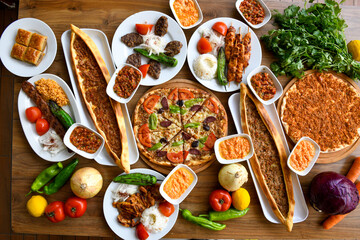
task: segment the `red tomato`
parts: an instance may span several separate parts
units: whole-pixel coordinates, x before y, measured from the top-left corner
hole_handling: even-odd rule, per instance
[[[36,130],[37,132],[40,136],[46,133],[49,129],[49,124],[47,120],[45,119],[41,119],[41,118],[36,121]]]
[[[225,23],[221,22],[216,22],[212,27],[212,29],[216,31],[222,35],[225,36],[227,32],[227,25]]]
[[[141,71],[143,78],[145,78],[147,74],[148,70],[150,66],[150,64],[143,64],[145,65],[141,65],[139,68],[140,72]]]
[[[170,203],[166,201],[159,204],[159,209],[162,214],[167,217],[171,216],[172,214],[175,210],[174,206],[172,206],[174,205]]]
[[[34,123],[39,119],[41,118],[42,114],[39,108],[35,107],[29,107],[31,108],[27,108],[25,112],[27,118],[30,122]]]
[[[85,212],[87,208],[87,201],[84,199],[77,197],[69,197],[65,203],[65,214],[73,218],[77,218],[82,216]]]
[[[208,137],[204,145],[206,145],[203,148],[203,150],[207,150],[208,151],[212,149],[213,149],[214,145],[214,144],[217,139],[213,132],[211,132]]]
[[[60,201],[56,201],[51,203],[45,208],[45,215],[50,221],[55,223],[63,221],[65,219],[64,208],[64,203]]]
[[[200,54],[204,54],[212,51],[211,43],[205,38],[203,36],[198,42],[197,46],[197,50],[198,50]]]
[[[154,111],[153,110],[155,107],[160,98],[160,96],[158,95],[152,95],[150,96],[146,99],[145,100],[143,104],[143,106],[146,112],[150,114]]]
[[[166,156],[167,156],[168,160],[173,163],[181,163],[185,160],[184,159],[183,151],[180,151],[176,153],[174,152],[168,152]]]
[[[141,240],[146,240],[149,236],[149,235],[146,230],[143,224],[141,223],[137,225],[136,229],[136,233],[137,237]]]
[[[142,35],[146,35],[149,31],[150,32],[153,26],[152,24],[136,24],[135,27],[137,32]]]
[[[209,198],[209,202],[212,208],[216,211],[225,211],[229,209],[231,205],[232,201],[232,199],[230,195],[227,191],[219,189],[220,190],[215,190],[210,194]]]

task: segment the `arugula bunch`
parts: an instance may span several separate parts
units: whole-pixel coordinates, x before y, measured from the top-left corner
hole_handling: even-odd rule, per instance
[[[273,52],[279,60],[272,63],[271,68],[276,75],[288,75],[298,77],[302,76],[305,69],[309,68],[321,70],[331,70],[344,73],[354,79],[360,79],[360,63],[353,60],[352,56],[348,53],[344,31],[347,26],[344,19],[340,15],[341,9],[339,5],[346,0],[343,0],[339,3],[334,0],[325,0],[325,4],[317,3],[307,8],[302,9],[298,6],[292,5],[285,9],[283,15],[277,11],[273,18],[280,29],[269,30],[268,34],[261,37],[267,48]]]

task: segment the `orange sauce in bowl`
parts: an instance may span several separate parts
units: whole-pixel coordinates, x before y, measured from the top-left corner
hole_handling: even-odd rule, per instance
[[[186,169],[181,167],[173,173],[170,177],[166,182],[163,188],[164,192],[172,199],[177,199],[181,197],[181,196],[187,189],[191,184],[193,182],[194,178],[190,171]]]
[[[290,163],[291,167],[298,171],[302,171],[306,169],[313,158],[314,158],[315,154],[315,148],[314,144],[306,140],[302,140],[296,147],[290,158]]]
[[[225,159],[228,160],[237,159],[241,159],[245,157],[249,154],[251,145],[248,139],[244,137],[234,137],[220,142],[219,147],[220,156]]]
[[[175,0],[173,4],[173,7],[178,18],[181,24],[185,27],[191,26],[197,22],[199,18],[199,13],[197,9],[193,0]]]

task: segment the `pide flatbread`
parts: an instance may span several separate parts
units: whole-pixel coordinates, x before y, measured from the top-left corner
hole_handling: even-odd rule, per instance
[[[241,123],[243,131],[251,136],[254,148],[254,155],[250,160],[251,166],[258,182],[268,201],[273,211],[283,225],[284,224],[289,232],[292,231],[294,210],[295,204],[291,173],[287,165],[287,157],[283,143],[280,136],[270,118],[264,107],[254,95],[250,92],[245,84],[241,82],[240,93],[240,107]]]
[[[77,77],[79,88],[81,91],[83,99],[91,117],[99,133],[104,137],[106,150],[114,159],[117,165],[127,173],[130,171],[129,154],[124,117],[119,103],[110,99],[106,93],[107,84],[110,79],[110,75],[97,47],[91,38],[74,25],[71,25],[71,36],[70,49],[73,66],[73,69]]]
[[[286,133],[295,143],[302,137],[306,136],[309,137],[319,144],[322,152],[332,152],[341,150],[353,144],[360,137],[360,95],[350,83],[331,72],[325,72],[323,73],[315,72],[307,75],[295,82],[285,94],[280,111],[280,117]]]

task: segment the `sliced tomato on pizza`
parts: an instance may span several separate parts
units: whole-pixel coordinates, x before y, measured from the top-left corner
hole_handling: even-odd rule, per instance
[[[198,89],[179,89],[179,95],[180,97],[180,92],[184,92],[190,91],[191,94],[185,94],[183,93],[183,96],[179,98],[184,100],[180,100],[181,102],[181,108],[180,112],[181,118],[182,123],[185,124],[196,112],[200,110],[205,101],[209,96],[210,95],[206,92],[202,90]]]
[[[184,161],[183,152],[183,148],[184,140],[180,131],[175,137],[170,140],[166,146],[157,151],[156,155],[159,161],[167,161],[174,165],[185,162]]]
[[[213,148],[209,148],[204,144],[206,143],[210,143],[215,135],[211,132],[209,136],[203,136],[205,137],[199,139],[193,138],[190,134],[186,133],[184,135],[183,133],[184,143],[184,160],[185,164],[192,165],[198,165],[214,159],[214,153]],[[215,139],[216,141],[216,136]]]

